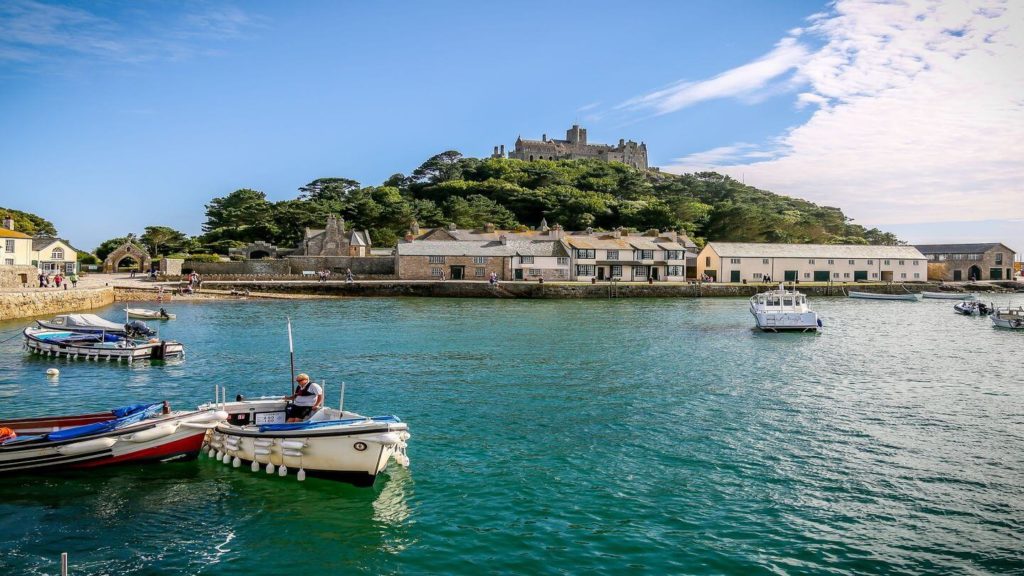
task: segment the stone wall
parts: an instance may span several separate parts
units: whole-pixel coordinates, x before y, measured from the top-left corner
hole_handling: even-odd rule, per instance
[[[507,258],[495,256],[485,257],[485,264],[477,264],[472,256],[444,256],[445,263],[431,263],[428,256],[402,256],[398,272],[398,277],[403,280],[439,280],[432,275],[432,270],[438,268],[443,272],[445,278],[450,279],[452,275],[452,266],[464,266],[464,280],[483,280],[488,278],[492,272],[496,274],[500,280],[509,280],[509,274],[506,268]],[[483,276],[475,276],[476,268],[484,268]]]
[[[110,287],[80,288],[68,290],[29,290],[13,292],[0,292],[0,320],[42,316],[74,311],[94,309],[108,305],[114,302],[114,290]]]
[[[216,275],[221,276],[277,276],[300,275],[305,271],[315,271],[325,269],[331,270],[335,277],[349,269],[357,276],[389,277],[395,274],[395,257],[342,257],[290,256],[282,259],[267,259],[224,262],[201,262],[186,260],[182,266],[182,271],[186,273],[193,270],[204,276]]]
[[[15,289],[36,286],[38,285],[38,270],[33,266],[25,265],[21,266],[4,265],[0,267],[0,289]]]

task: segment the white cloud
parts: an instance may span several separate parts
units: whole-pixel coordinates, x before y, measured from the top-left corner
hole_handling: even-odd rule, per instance
[[[664,169],[674,172],[715,169],[776,192],[843,208],[846,213],[868,224],[979,220],[1024,214],[1024,42],[1024,5],[994,1],[968,4],[919,1],[892,3],[856,0],[839,0],[830,14],[814,16],[802,34],[824,39],[824,45],[798,62],[795,79],[806,87],[797,97],[796,105],[819,107],[806,123],[792,129],[761,151],[774,152],[772,160],[753,161],[749,151],[711,164],[696,162],[705,154],[712,159],[729,145],[679,159]]]
[[[660,90],[634,98],[618,106],[621,109],[653,109],[658,115],[676,111],[703,101],[734,96],[751,96],[764,87],[771,81],[793,70],[807,55],[807,50],[793,38],[787,37],[780,41],[771,52],[754,61],[729,70],[707,80],[696,82],[682,81]]]

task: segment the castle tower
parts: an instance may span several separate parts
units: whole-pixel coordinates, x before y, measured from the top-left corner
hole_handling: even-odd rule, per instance
[[[566,133],[566,140],[574,146],[587,146],[587,138],[586,129],[582,128],[577,124],[574,124]]]

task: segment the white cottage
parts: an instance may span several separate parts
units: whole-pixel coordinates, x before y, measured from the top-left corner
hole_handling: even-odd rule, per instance
[[[881,282],[922,282],[927,280],[927,258],[912,246],[833,245],[709,242],[697,257],[697,277],[708,277],[721,282],[762,282],[767,275],[772,281],[801,282],[851,282],[858,281]]]

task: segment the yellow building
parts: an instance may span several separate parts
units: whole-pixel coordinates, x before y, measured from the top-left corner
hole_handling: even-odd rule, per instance
[[[0,254],[0,264],[7,265],[21,265],[19,266],[31,265],[32,257],[32,247],[33,241],[32,237],[26,234],[13,230],[13,221],[10,229],[6,225],[9,221],[5,220],[5,227],[0,228],[0,242],[2,242],[2,254]]]
[[[16,266],[33,266],[44,272],[60,272],[66,274],[78,271],[77,252],[68,242],[62,239],[53,237],[33,237],[21,232],[14,230],[14,223],[12,217],[6,216],[0,229],[0,240],[2,244],[0,251],[0,264]]]

